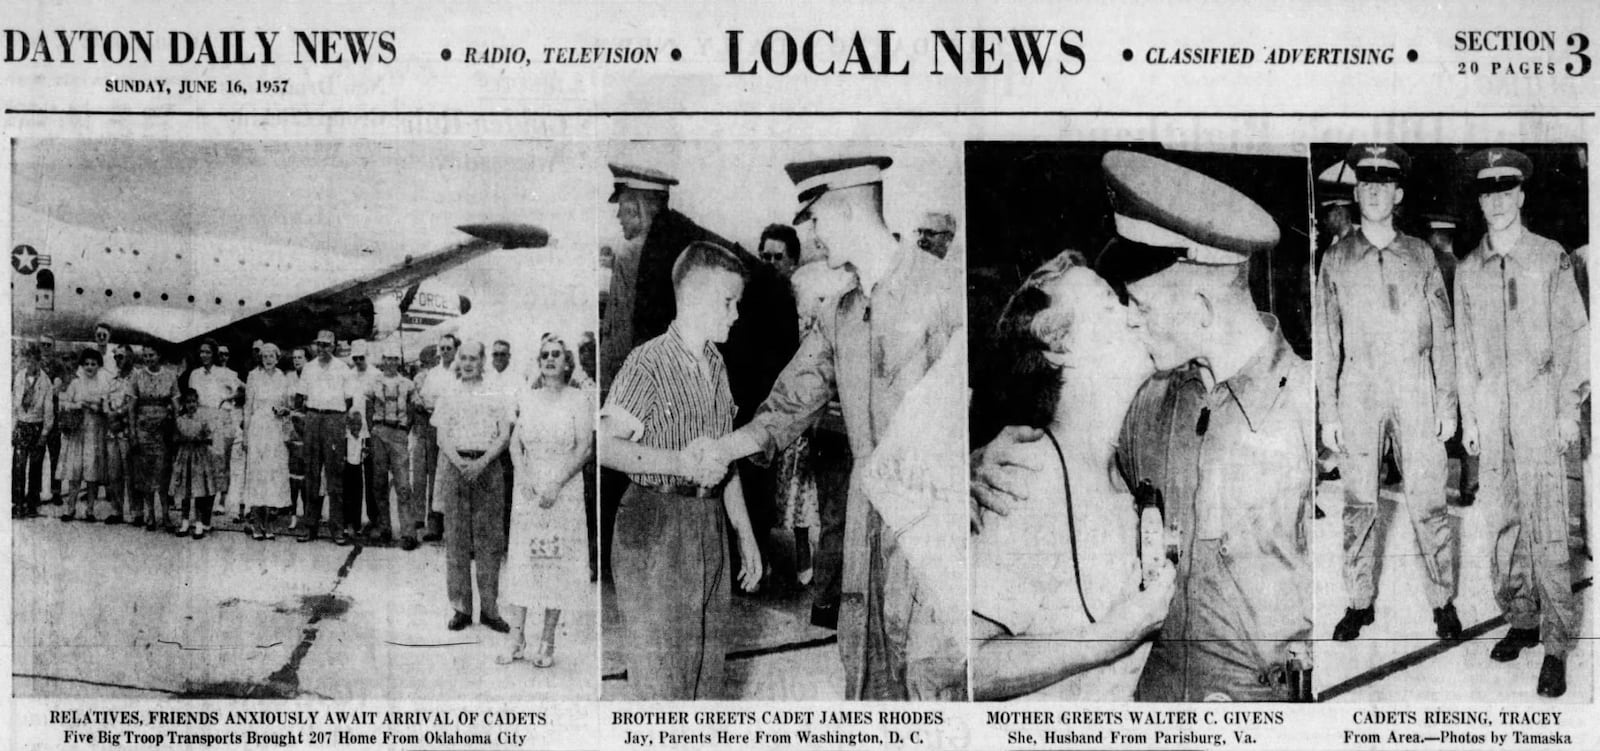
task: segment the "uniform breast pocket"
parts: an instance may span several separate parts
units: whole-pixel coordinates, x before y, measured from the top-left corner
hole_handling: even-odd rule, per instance
[[[1282,415],[1266,420],[1257,431],[1243,431],[1225,466],[1218,468],[1223,472],[1224,486],[1221,490],[1227,505],[1226,518],[1250,525],[1259,536],[1273,537],[1291,532],[1298,514],[1298,505],[1309,490],[1309,473],[1305,451],[1301,443],[1301,430]]]

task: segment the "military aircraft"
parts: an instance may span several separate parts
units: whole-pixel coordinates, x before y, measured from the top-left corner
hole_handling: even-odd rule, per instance
[[[420,331],[468,311],[471,301],[427,282],[433,276],[492,251],[546,247],[549,233],[533,225],[505,222],[460,225],[463,237],[455,243],[385,263],[370,248],[353,255],[212,237],[132,233],[81,227],[20,206],[13,208],[11,283],[13,337],[49,335],[65,340],[87,341],[108,336],[117,343],[190,344],[205,336],[235,343],[261,339],[286,343],[310,341],[319,329],[332,329],[340,339],[380,338],[398,330]]]

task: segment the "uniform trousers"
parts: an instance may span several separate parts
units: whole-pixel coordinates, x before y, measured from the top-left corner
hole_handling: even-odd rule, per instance
[[[1431,389],[1414,389],[1411,394],[1395,393],[1374,381],[1368,384],[1342,384],[1340,410],[1345,453],[1339,461],[1346,496],[1343,517],[1344,581],[1350,608],[1370,608],[1376,597],[1378,579],[1376,525],[1384,438],[1390,437],[1404,481],[1404,499],[1428,581],[1426,591],[1430,607],[1441,608],[1455,597],[1458,567],[1456,540],[1446,502],[1447,457],[1444,443],[1438,438],[1430,404]],[[1396,398],[1378,399],[1389,390]]]
[[[637,700],[723,699],[726,650],[725,628],[731,606],[731,596],[724,509],[720,498],[699,498],[667,493],[634,483],[623,493],[616,519],[616,535],[612,550],[615,587],[623,622],[623,642],[629,684]]]
[[[444,515],[447,571],[447,592],[451,605],[457,612],[472,614],[473,582],[476,578],[480,613],[498,617],[498,585],[500,570],[507,552],[507,538],[504,523],[504,500],[503,475],[493,461],[470,480],[441,452],[437,462],[435,498],[440,504]]]
[[[1579,597],[1572,592],[1569,540],[1568,500],[1565,493],[1562,455],[1551,446],[1526,448],[1514,446],[1509,429],[1483,438],[1500,441],[1500,451],[1482,451],[1480,498],[1487,500],[1498,515],[1491,573],[1497,602],[1512,628],[1527,629],[1538,628],[1547,656],[1566,656],[1580,627]]]

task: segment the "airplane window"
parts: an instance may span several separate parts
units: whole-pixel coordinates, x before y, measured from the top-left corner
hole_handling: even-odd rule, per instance
[[[112,251],[110,247],[105,247],[105,252],[110,255]]]
[[[77,288],[76,289],[76,293],[80,295],[84,294],[84,288],[80,287],[79,287]]]
[[[110,297],[114,295],[113,290],[109,289],[105,289],[105,296]]]
[[[239,306],[243,307],[244,305],[245,307],[245,300],[241,299],[238,302]]]
[[[271,301],[266,301],[265,303],[265,307],[272,307],[272,305]]]
[[[140,291],[135,291],[133,294],[133,298],[136,299],[141,299],[142,295]]]
[[[215,304],[219,305],[223,303],[220,297],[216,297],[218,298],[215,298]]]
[[[187,301],[191,304],[195,302],[195,296],[191,295],[187,297]]]
[[[137,249],[132,250],[133,255],[137,256],[140,255],[140,251]]]
[[[168,301],[169,297],[170,296],[166,293],[162,293],[159,298],[163,301]]]

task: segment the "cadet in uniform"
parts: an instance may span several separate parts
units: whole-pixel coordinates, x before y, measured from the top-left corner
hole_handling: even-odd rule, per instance
[[[1349,606],[1332,633],[1335,641],[1350,641],[1374,621],[1377,586],[1375,520],[1385,439],[1391,441],[1404,476],[1406,501],[1428,581],[1427,593],[1438,637],[1459,639],[1462,628],[1453,604],[1457,576],[1456,545],[1445,500],[1446,458],[1444,442],[1456,433],[1456,405],[1452,315],[1442,276],[1429,245],[1394,228],[1394,212],[1405,196],[1401,183],[1411,158],[1399,147],[1387,144],[1355,144],[1345,158],[1357,176],[1355,195],[1361,216],[1360,228],[1332,246],[1323,258],[1320,276],[1321,337],[1317,345],[1317,389],[1323,444],[1339,454],[1345,497],[1343,517],[1344,580]]]
[[[1491,649],[1492,660],[1514,661],[1523,649],[1542,642],[1545,655],[1537,685],[1538,694],[1554,698],[1566,692],[1565,660],[1580,624],[1579,601],[1572,591],[1562,451],[1580,438],[1580,409],[1588,394],[1588,322],[1569,258],[1560,245],[1525,228],[1522,223],[1523,185],[1533,171],[1529,157],[1508,148],[1489,148],[1471,155],[1467,160],[1488,232],[1456,270],[1457,351],[1464,443],[1469,453],[1481,456],[1479,496],[1499,512],[1492,569],[1496,600],[1511,626],[1508,634]]]
[[[826,249],[828,265],[851,269],[858,283],[809,331],[750,423],[721,439],[715,450],[718,462],[760,453],[769,460],[812,425],[837,393],[855,461],[846,511],[842,596],[838,619],[839,641],[845,666],[847,698],[877,700],[957,700],[965,698],[965,613],[934,614],[918,606],[918,591],[925,587],[963,587],[960,581],[916,581],[894,539],[900,531],[886,528],[862,491],[861,472],[904,397],[936,361],[965,321],[959,270],[893,237],[882,218],[882,171],[892,163],[889,157],[857,157],[793,163],[784,168],[797,187],[801,209],[794,222]]]
[[[1312,365],[1293,354],[1273,315],[1257,312],[1248,287],[1248,261],[1254,253],[1272,251],[1281,235],[1272,217],[1248,197],[1204,175],[1147,155],[1113,151],[1104,156],[1103,167],[1112,198],[1117,239],[1099,256],[1098,271],[1126,294],[1131,324],[1139,332],[1160,372],[1144,385],[1128,413],[1120,441],[1119,466],[1130,488],[1148,483],[1164,497],[1168,523],[1181,537],[1176,594],[1135,693],[1140,701],[1282,700],[1309,698],[1309,678],[1296,669],[1309,666],[1312,576],[1307,550],[1315,460]]]

